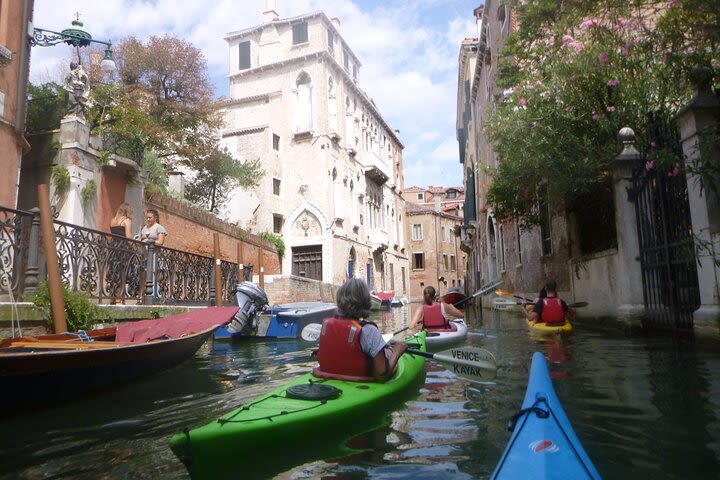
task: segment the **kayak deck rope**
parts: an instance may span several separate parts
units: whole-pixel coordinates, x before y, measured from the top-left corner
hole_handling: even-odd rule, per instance
[[[532,406],[528,408],[522,409],[519,412],[512,416],[508,422],[508,426],[507,428],[509,432],[513,432],[520,417],[530,412],[534,412],[539,418],[545,419],[550,416],[549,407],[548,405],[548,410],[544,410],[537,406],[541,401],[545,401],[544,397],[539,397]]]
[[[279,398],[285,398],[293,400],[298,400],[297,398],[289,397],[286,395],[273,394],[259,399],[256,401],[243,406],[234,412],[229,417],[217,419],[217,422],[221,425],[228,423],[243,423],[264,420],[273,421],[274,418],[286,415],[290,413],[297,413],[311,410],[326,404],[327,399],[317,400],[315,404],[302,408],[297,409],[290,412],[286,410],[282,410],[277,413],[261,417],[252,418],[246,419],[234,420],[234,417],[245,411],[249,411],[252,407],[270,399]],[[310,384],[323,382],[316,382],[309,380]],[[310,402],[314,400],[303,400],[302,401]]]

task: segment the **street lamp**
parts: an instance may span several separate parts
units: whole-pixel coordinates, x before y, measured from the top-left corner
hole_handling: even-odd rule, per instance
[[[29,42],[33,46],[52,46],[63,42],[69,45],[76,47],[78,55],[78,60],[80,59],[79,48],[88,46],[91,43],[98,43],[106,46],[104,53],[104,57],[100,65],[101,70],[107,72],[115,71],[116,66],[112,54],[112,43],[93,39],[89,32],[83,29],[83,24],[79,19],[79,14],[77,14],[77,18],[71,22],[72,26],[59,32],[38,28],[33,28],[33,35]]]

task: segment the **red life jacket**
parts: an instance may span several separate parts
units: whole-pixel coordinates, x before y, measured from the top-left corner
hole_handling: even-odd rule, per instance
[[[363,352],[360,342],[360,333],[364,325],[357,321],[340,317],[334,317],[323,320],[319,344],[318,355],[319,367],[321,371],[327,373],[361,377],[370,375],[370,358]]]
[[[423,304],[423,324],[424,328],[446,328],[450,325],[443,315],[440,303],[435,303],[431,305]]]
[[[562,304],[562,299],[555,297],[547,297],[542,299],[543,305],[539,321],[547,323],[557,323],[564,322],[565,313]]]

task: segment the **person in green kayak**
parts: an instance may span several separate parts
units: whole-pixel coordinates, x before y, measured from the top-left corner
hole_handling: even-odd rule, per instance
[[[548,324],[559,323],[564,323],[566,319],[571,320],[574,315],[573,310],[569,308],[566,302],[557,296],[557,286],[555,280],[551,280],[546,283],[545,288],[547,295],[545,298],[539,298],[531,312],[527,312],[527,319],[538,323],[543,322]]]
[[[419,325],[427,329],[445,329],[450,327],[450,318],[464,318],[464,313],[451,304],[443,302],[435,302],[436,294],[435,288],[431,286],[426,286],[423,291],[423,305],[416,309],[409,324],[409,328],[412,329]]]
[[[404,342],[396,342],[391,346],[386,343],[375,323],[365,320],[369,316],[371,309],[370,292],[365,282],[356,278],[351,278],[338,289],[336,299],[338,314],[323,321],[317,356],[320,365],[313,373],[326,378],[336,378],[344,380],[385,382],[392,377],[395,372],[399,358],[408,348]]]

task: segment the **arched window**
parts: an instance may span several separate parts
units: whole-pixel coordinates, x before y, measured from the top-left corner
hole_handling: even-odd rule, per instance
[[[301,72],[297,77],[295,83],[295,100],[294,133],[303,132],[307,132],[312,130],[312,84],[310,76],[305,72]]]
[[[329,76],[328,81],[328,128],[330,132],[337,133],[338,131],[338,107],[333,78]]]

